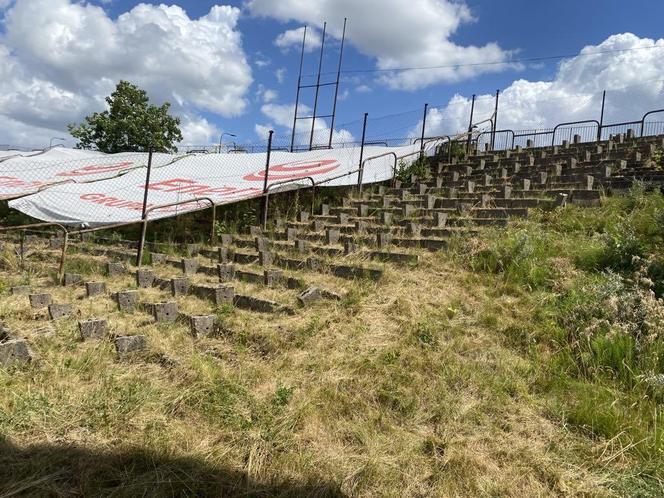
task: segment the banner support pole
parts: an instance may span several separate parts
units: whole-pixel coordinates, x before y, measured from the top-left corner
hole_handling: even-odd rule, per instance
[[[137,256],[136,265],[139,269],[142,264],[147,227],[146,216],[148,195],[151,173],[153,153],[153,147],[150,145],[148,152],[148,160],[146,176],[146,182],[144,188],[144,196],[142,208],[142,214],[141,218],[143,222],[142,226],[141,235]]]
[[[363,175],[363,160],[365,143],[368,113],[365,113],[364,116],[362,136],[359,164],[358,177],[358,186],[360,199],[362,195]]]
[[[273,135],[274,131],[270,129],[269,133],[264,176],[263,195],[261,201],[261,223],[264,230],[267,226],[268,209],[267,208],[267,198],[266,194],[268,189],[268,184],[270,161],[272,147]]]
[[[428,103],[425,103],[424,110],[422,128],[421,138],[420,157],[421,160],[424,156],[424,142],[425,136],[426,122],[428,111]]]

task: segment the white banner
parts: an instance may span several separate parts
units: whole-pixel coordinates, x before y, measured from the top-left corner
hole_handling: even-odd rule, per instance
[[[40,220],[82,226],[95,226],[136,221],[141,219],[146,174],[147,154],[125,154],[105,155],[57,148],[37,157],[11,158],[0,162],[0,197],[9,198],[21,193],[37,192],[8,202],[10,207]],[[154,154],[148,192],[148,208],[161,205],[209,197],[215,204],[231,203],[263,195],[266,153],[253,154],[219,154],[181,155]],[[274,151],[271,156],[268,185],[289,181],[285,188],[312,184],[306,177],[312,177],[316,183],[329,179],[323,186],[357,185],[357,171],[360,161],[360,148],[344,148],[297,153]],[[364,159],[375,157],[366,163],[362,183],[372,183],[392,179],[395,159],[419,151],[419,144],[396,148],[368,146],[364,149]],[[188,204],[154,210],[149,214],[150,219],[174,216],[189,211],[209,207],[209,202],[193,201]]]

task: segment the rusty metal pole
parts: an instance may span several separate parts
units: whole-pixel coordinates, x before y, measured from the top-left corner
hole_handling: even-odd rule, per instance
[[[153,153],[153,147],[151,146],[148,151],[148,160],[146,176],[146,182],[144,188],[144,196],[142,210],[142,217],[143,223],[137,256],[136,267],[141,268],[144,250],[147,227],[147,219],[146,221],[147,209],[148,195],[151,173]]]
[[[58,274],[59,282],[62,286],[64,283],[64,276],[65,268],[66,256],[68,245],[68,233],[65,229],[64,233],[64,237],[61,254],[61,258],[59,266],[59,270]]]
[[[362,194],[363,174],[363,162],[366,132],[367,125],[368,113],[365,113],[364,116],[362,136],[362,140],[361,145],[359,162],[358,169],[358,187],[360,198]]]
[[[602,96],[601,112],[599,124],[598,128],[597,141],[599,142],[601,141],[601,137],[603,124],[605,107],[606,91],[607,90],[604,90]]]
[[[421,159],[423,158],[424,154],[424,143],[426,126],[426,122],[428,111],[428,103],[425,103],[424,110],[422,128],[421,137],[420,158]]]
[[[476,96],[477,95],[473,94],[472,99],[470,117],[468,131],[467,148],[466,153],[469,154],[472,134],[473,119],[474,113],[474,108]]]
[[[261,203],[261,220],[263,229],[266,229],[268,213],[268,184],[270,161],[272,147],[273,135],[274,131],[270,129],[269,133],[267,150],[266,159],[266,163],[264,175],[263,195]]]
[[[491,151],[495,150],[495,139],[497,127],[497,122],[499,102],[499,98],[500,90],[496,90],[495,104],[494,117],[492,125],[493,125],[491,141]]]

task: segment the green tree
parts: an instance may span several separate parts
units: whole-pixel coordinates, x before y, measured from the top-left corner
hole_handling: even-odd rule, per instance
[[[80,124],[70,124],[68,128],[71,135],[80,141],[76,147],[84,149],[94,149],[107,153],[147,150],[151,145],[157,152],[176,152],[177,148],[174,144],[182,140],[182,136],[179,126],[181,120],[168,114],[170,103],[166,102],[159,107],[150,104],[146,92],[130,82],[120,81],[115,90],[106,100],[109,108],[101,113],[97,112],[85,118],[85,122]]]

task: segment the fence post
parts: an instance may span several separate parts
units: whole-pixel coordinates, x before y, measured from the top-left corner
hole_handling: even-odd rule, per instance
[[[468,131],[467,148],[466,153],[469,154],[470,150],[471,139],[473,118],[474,112],[474,108],[476,96],[477,95],[473,94],[472,99],[470,117]]]
[[[368,113],[364,113],[364,119],[363,126],[362,137],[358,170],[358,187],[360,198],[362,194],[363,176],[363,161],[365,141],[367,124]]]
[[[266,229],[268,213],[268,200],[267,196],[269,172],[271,152],[272,150],[273,130],[270,130],[269,133],[267,150],[266,159],[266,163],[264,177],[263,194],[261,204],[261,220],[263,229]]]
[[[497,118],[498,114],[499,98],[500,90],[496,90],[495,105],[494,117],[493,122],[493,127],[491,141],[491,151],[495,150],[495,137],[497,129]]]
[[[424,110],[422,127],[421,140],[420,155],[420,159],[422,159],[424,155],[424,142],[425,136],[426,122],[428,110],[428,103],[425,103]]]
[[[144,188],[144,195],[141,218],[143,223],[137,256],[136,266],[140,268],[142,264],[146,234],[147,229],[146,214],[151,171],[153,154],[153,148],[151,145],[148,150],[148,160],[146,176],[146,180]]]
[[[606,90],[604,90],[602,96],[601,112],[599,124],[598,129],[597,141],[600,142],[601,140],[601,136],[604,116],[605,106]]]

